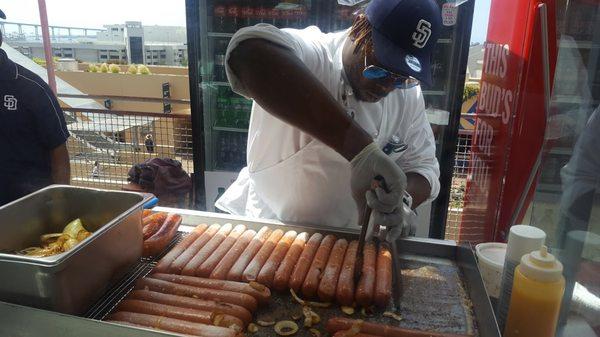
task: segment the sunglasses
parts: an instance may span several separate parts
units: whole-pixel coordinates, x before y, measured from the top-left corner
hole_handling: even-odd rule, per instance
[[[406,89],[411,88],[418,85],[419,81],[409,76],[402,75],[396,74],[378,66],[374,65],[368,65],[367,60],[367,54],[365,51],[364,61],[364,65],[363,76],[370,80],[381,80],[385,79],[392,78],[394,87],[400,89]]]

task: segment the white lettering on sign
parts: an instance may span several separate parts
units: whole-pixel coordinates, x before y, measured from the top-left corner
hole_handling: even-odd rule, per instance
[[[485,47],[484,61],[485,67],[484,72],[502,78],[506,77],[507,69],[507,59],[509,55],[509,48],[507,44],[498,44],[486,42]]]
[[[512,91],[494,84],[489,83],[482,80],[481,85],[480,94],[478,104],[481,114],[492,117],[501,117],[504,124],[508,124],[511,114],[511,110],[513,99],[513,95]]]
[[[486,204],[489,191],[489,165],[478,155],[475,152],[472,157],[472,168],[470,176],[467,178],[473,183],[471,188],[477,188],[477,190],[472,192],[470,201],[479,204]]]
[[[498,164],[497,158],[502,155],[498,152],[502,150],[503,144],[498,144],[498,134],[511,119],[515,97],[513,86],[507,78],[509,76],[510,52],[508,44],[486,42],[484,46],[485,51],[483,73],[478,100],[478,107],[477,112],[478,118],[472,141],[472,168],[467,180],[472,181],[469,202],[487,207],[492,171]]]
[[[492,156],[492,144],[494,136],[494,128],[482,119],[479,119],[476,127],[473,140],[473,144],[477,147],[479,151],[487,156]]]
[[[484,65],[485,80],[482,80],[478,102],[479,111],[480,115],[490,116],[494,118],[501,117],[504,124],[507,124],[510,120],[512,109],[512,105],[514,97],[513,91],[494,83],[495,79],[504,80],[508,71],[508,62],[509,50],[508,45],[503,44],[485,43]]]

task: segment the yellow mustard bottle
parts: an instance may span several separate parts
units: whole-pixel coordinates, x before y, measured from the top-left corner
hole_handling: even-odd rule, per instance
[[[516,268],[507,320],[504,332],[504,337],[554,337],[558,317],[565,286],[565,280],[562,274],[563,266],[553,255],[549,253],[545,245],[540,250],[524,255],[521,259],[521,263]]]

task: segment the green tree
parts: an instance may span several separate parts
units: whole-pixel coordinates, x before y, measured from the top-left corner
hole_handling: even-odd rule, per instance
[[[471,98],[478,95],[480,89],[478,84],[467,84],[464,86],[463,97],[463,102],[466,101]]]

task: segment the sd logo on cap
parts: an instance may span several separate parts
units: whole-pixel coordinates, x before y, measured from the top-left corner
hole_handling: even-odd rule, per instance
[[[365,12],[368,20],[373,27],[372,34],[376,59],[387,69],[399,74],[405,74],[415,78],[427,85],[431,85],[432,81],[430,67],[431,55],[441,31],[442,24],[441,11],[435,0],[373,0],[368,5]]]

